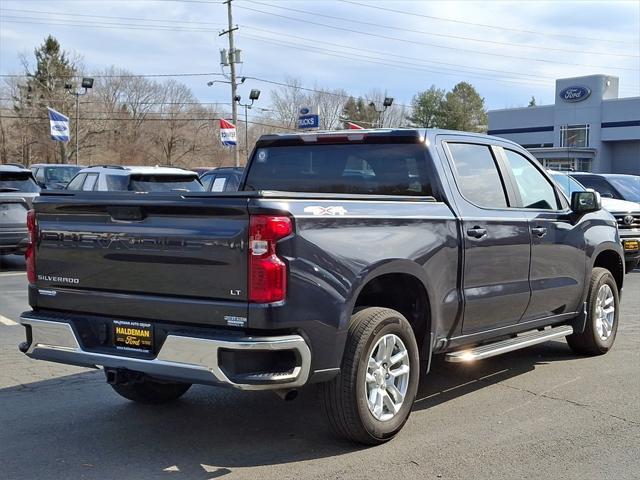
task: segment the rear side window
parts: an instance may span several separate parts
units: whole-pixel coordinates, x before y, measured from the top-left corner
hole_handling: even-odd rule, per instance
[[[129,179],[128,175],[114,175],[106,174],[105,177],[106,186],[108,191],[125,191],[128,189],[128,185]]]
[[[477,206],[495,208],[503,208],[507,207],[506,193],[494,158],[489,146],[485,145],[460,143],[447,143],[448,147],[451,153],[456,172],[457,182],[462,195]]]
[[[426,147],[421,144],[334,144],[326,145],[279,146],[256,149],[247,177],[246,190],[275,190],[297,192],[425,196],[432,195],[431,183],[428,177],[426,162]]]
[[[40,189],[33,179],[31,173],[23,172],[0,172],[0,192],[38,192]]]
[[[190,191],[204,191],[203,187],[196,175],[192,176],[184,175],[159,175],[130,175],[129,190],[133,191],[150,192]]]

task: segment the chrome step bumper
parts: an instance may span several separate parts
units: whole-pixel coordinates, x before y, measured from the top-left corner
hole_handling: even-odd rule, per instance
[[[484,345],[470,349],[450,352],[445,355],[445,360],[449,362],[466,362],[484,359],[555,339],[564,337],[573,333],[573,327],[565,325],[539,331],[520,335],[516,337],[501,341]]]
[[[24,353],[31,358],[88,367],[97,367],[120,368],[143,373],[153,376],[185,382],[218,385],[227,385],[244,390],[288,389],[300,387],[305,384],[309,376],[311,353],[304,339],[298,335],[263,337],[247,337],[230,340],[199,338],[174,335],[168,335],[162,347],[154,359],[142,359],[87,351],[82,349],[73,328],[69,323],[36,319],[28,317],[21,317],[21,324],[31,326],[31,342]],[[229,350],[274,351],[288,350],[296,352],[297,364],[291,371],[244,377],[252,383],[233,382],[224,372],[218,362],[219,357],[218,352],[220,348]]]

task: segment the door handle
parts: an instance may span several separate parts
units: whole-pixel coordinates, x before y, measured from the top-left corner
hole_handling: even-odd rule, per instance
[[[474,226],[474,227],[467,230],[467,235],[474,238],[478,238],[478,239],[483,237],[488,234],[487,233],[486,229],[476,226]]]
[[[541,237],[545,236],[547,232],[547,228],[543,227],[535,227],[531,229],[532,234],[537,235],[535,236]]]

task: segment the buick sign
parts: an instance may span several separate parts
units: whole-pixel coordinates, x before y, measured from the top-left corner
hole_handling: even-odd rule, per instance
[[[559,94],[560,98],[567,102],[578,102],[582,101],[586,99],[591,95],[591,91],[588,87],[582,86],[572,86],[562,89]]]

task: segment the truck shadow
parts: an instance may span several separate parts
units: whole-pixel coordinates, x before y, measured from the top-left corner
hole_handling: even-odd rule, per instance
[[[307,388],[296,401],[287,403],[268,392],[244,393],[231,390],[195,386],[179,401],[171,405],[149,406],[133,404],[118,397],[104,381],[102,372],[92,371],[0,390],[0,442],[6,478],[162,478],[166,477],[204,479],[223,477],[232,472],[242,472],[251,477],[251,467],[282,464],[347,454],[364,448],[333,438],[326,427],[316,388]],[[413,413],[533,370],[540,364],[573,358],[565,343],[552,342],[480,362],[474,365],[448,364],[438,359],[420,389]]]

